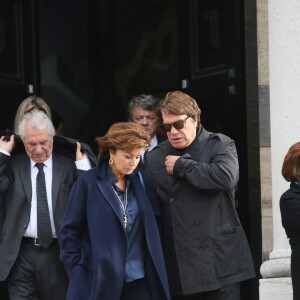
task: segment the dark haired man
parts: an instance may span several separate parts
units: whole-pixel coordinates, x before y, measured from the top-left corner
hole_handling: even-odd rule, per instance
[[[255,276],[251,253],[234,205],[235,188],[238,182],[239,172],[237,153],[233,140],[223,134],[207,132],[200,123],[200,109],[195,100],[185,93],[176,91],[168,93],[159,106],[162,114],[163,122],[162,128],[167,132],[168,140],[158,145],[148,156],[148,166],[147,171],[155,186],[163,208],[164,216],[164,251],[170,289],[174,300],[240,300],[240,282]]]
[[[129,120],[139,124],[143,127],[146,132],[150,135],[151,142],[146,152],[149,152],[156,146],[161,142],[166,139],[166,136],[164,135],[157,134],[157,130],[161,124],[161,116],[158,109],[158,105],[160,100],[153,95],[141,94],[141,95],[133,97],[128,106]],[[147,153],[145,156],[145,149],[142,153],[141,161],[138,166],[140,168],[146,168]]]

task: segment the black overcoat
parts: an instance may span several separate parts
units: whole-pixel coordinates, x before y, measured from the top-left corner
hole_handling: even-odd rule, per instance
[[[224,286],[254,277],[255,273],[248,243],[244,232],[239,221],[234,202],[235,189],[239,176],[239,169],[236,149],[233,141],[228,137],[222,134],[216,134],[208,132],[200,125],[195,139],[190,146],[182,150],[174,149],[167,140],[160,144],[148,154],[148,172],[155,186],[164,211],[164,251],[170,287],[172,295],[199,293],[218,289]],[[166,155],[177,155],[181,157],[175,163],[173,175],[168,175],[165,166]]]
[[[293,299],[300,299],[300,288],[299,284],[300,280],[300,187],[296,182],[292,182],[289,189],[281,196],[280,201],[280,208],[282,220],[282,224],[285,230],[290,243],[292,252],[291,257],[291,272],[293,288]]]

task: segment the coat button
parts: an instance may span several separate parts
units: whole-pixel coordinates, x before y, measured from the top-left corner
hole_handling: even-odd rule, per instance
[[[27,224],[25,224],[24,223],[23,228],[27,228]]]
[[[174,198],[172,198],[168,201],[171,203],[173,203],[175,201]]]
[[[200,223],[200,221],[196,221],[195,220],[194,225],[199,225]]]

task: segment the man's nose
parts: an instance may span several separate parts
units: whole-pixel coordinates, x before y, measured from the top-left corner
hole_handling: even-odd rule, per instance
[[[35,147],[35,152],[38,152],[39,153],[43,151],[42,146],[38,145]]]
[[[170,132],[173,134],[179,133],[178,132],[178,131],[172,124]]]
[[[141,122],[143,125],[147,125],[148,124],[148,120],[147,117],[143,117],[145,118],[142,118]]]

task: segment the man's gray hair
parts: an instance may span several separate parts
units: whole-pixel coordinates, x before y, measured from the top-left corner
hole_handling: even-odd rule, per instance
[[[134,97],[133,97],[129,103],[128,108],[128,113],[129,121],[132,121],[133,119],[133,111],[135,107],[140,107],[145,110],[153,111],[158,109],[158,105],[160,101],[161,100],[152,95],[144,94],[142,94]]]
[[[44,112],[39,111],[37,112],[32,111],[25,114],[24,115],[19,125],[19,133],[23,142],[25,139],[25,127],[27,123],[33,128],[42,130],[46,128],[48,129],[48,133],[51,137],[52,139],[55,134],[55,130],[51,121]]]

